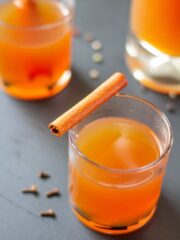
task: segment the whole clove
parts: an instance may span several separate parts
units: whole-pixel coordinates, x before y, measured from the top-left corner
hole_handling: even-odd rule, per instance
[[[38,195],[39,193],[38,189],[36,185],[33,185],[30,187],[22,190],[22,193],[27,194],[31,194]]]
[[[41,212],[40,215],[42,217],[56,218],[56,214],[54,210],[50,209],[49,210]]]
[[[48,172],[42,171],[40,173],[39,171],[38,177],[42,179],[47,179],[51,177],[50,174],[46,173]]]
[[[56,196],[60,196],[61,194],[59,189],[57,188],[53,188],[52,190],[46,193],[46,197],[49,198]]]

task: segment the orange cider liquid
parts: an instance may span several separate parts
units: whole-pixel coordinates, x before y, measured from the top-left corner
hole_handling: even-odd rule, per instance
[[[144,225],[151,217],[156,207],[156,204],[159,197],[161,188],[163,173],[155,177],[151,177],[153,172],[146,173],[140,176],[117,173],[109,173],[105,170],[99,170],[92,166],[87,161],[83,159],[84,163],[77,164],[70,157],[70,197],[74,211],[77,216],[82,222],[95,230],[99,230],[97,226],[101,226],[101,232],[108,233],[113,233],[113,230],[121,230],[116,233],[124,233],[132,231]],[[80,151],[89,159],[95,163],[107,168],[119,170],[128,170],[145,166],[159,158],[160,154],[159,144],[155,135],[150,128],[143,124],[136,121],[124,118],[102,118],[91,123],[81,130],[77,139],[76,144]],[[110,230],[102,230],[107,228]],[[132,225],[132,227],[127,227]]]
[[[55,0],[36,0],[34,6],[21,8],[12,1],[8,1],[0,4],[0,20],[3,24],[0,24],[0,81],[4,91],[13,96],[23,99],[36,99],[49,97],[55,94],[64,88],[68,83],[70,79],[70,61],[71,39],[71,26],[70,22],[71,14],[70,10],[66,6]]]
[[[131,27],[132,31],[138,39],[148,42],[151,45],[166,54],[174,56],[180,56],[180,0],[174,0],[171,1],[167,0],[132,0],[131,13]]]

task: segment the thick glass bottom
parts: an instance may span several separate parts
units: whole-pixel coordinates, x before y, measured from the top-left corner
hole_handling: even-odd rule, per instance
[[[126,44],[126,51],[125,56],[126,62],[133,76],[141,83],[145,86],[151,89],[162,93],[171,94],[180,94],[180,57],[173,57],[163,53],[146,42],[140,41],[133,36],[129,34]]]
[[[83,223],[83,224],[91,229],[101,233],[111,235],[115,235],[126,234],[137,230],[142,227],[151,219],[155,212],[156,208],[156,205],[149,214],[144,218],[139,220],[138,219],[136,223],[126,226],[105,226],[98,223],[93,222],[92,220],[88,219],[84,216],[76,209],[72,207],[72,210],[75,215],[79,221]]]
[[[55,95],[64,89],[69,83],[71,79],[71,72],[70,70],[66,70],[60,78],[54,85],[46,87],[36,88],[25,88],[13,85],[9,85],[1,84],[1,87],[4,92],[13,97],[23,100],[38,100],[47,98],[51,97]]]

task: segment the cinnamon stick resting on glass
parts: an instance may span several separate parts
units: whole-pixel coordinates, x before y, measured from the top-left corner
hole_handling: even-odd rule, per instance
[[[49,128],[50,128],[52,133],[57,136],[59,137],[61,136],[70,129],[95,110],[101,105],[107,101],[113,96],[126,86],[128,82],[124,75],[121,73],[115,73],[108,79],[97,88],[78,103],[62,115],[56,119],[56,120],[49,124]]]

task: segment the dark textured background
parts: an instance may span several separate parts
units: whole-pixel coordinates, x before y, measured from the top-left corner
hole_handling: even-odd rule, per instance
[[[168,101],[168,97],[148,91],[147,93],[141,92],[138,84],[130,75],[124,63],[124,46],[128,23],[128,14],[129,0],[77,0],[77,24],[83,32],[90,31],[94,32],[97,38],[103,42],[104,63],[98,66],[101,72],[101,79],[96,81],[90,80],[86,73],[94,66],[91,60],[92,51],[87,43],[80,39],[74,40],[73,59],[73,79],[71,83],[65,91],[52,99],[36,102],[22,102],[10,98],[1,92],[0,95],[0,124],[1,128],[0,139],[0,239],[5,240],[100,240],[113,240],[117,239],[136,240],[180,240],[180,150],[179,146],[180,140],[180,99],[176,100],[177,111],[176,114],[167,114],[173,127],[175,138],[174,145],[167,171],[158,210],[150,223],[140,230],[132,234],[121,237],[120,236],[114,237],[101,235],[89,230],[80,224],[71,213],[68,201],[67,184],[67,135],[60,139],[51,136],[47,127],[48,123],[71,106],[97,86],[113,72],[119,70],[124,72],[127,76],[129,80],[129,85],[126,92],[146,98],[165,111],[165,106]],[[42,194],[38,197],[22,195],[20,191],[23,188],[33,183],[37,184]],[[49,200],[44,197],[44,192],[55,186],[59,186],[62,192],[62,197]],[[54,208],[58,214],[57,220],[49,219],[43,219],[39,217],[39,212],[48,208]],[[37,178],[37,172],[42,169],[46,170],[54,176],[45,182]]]

